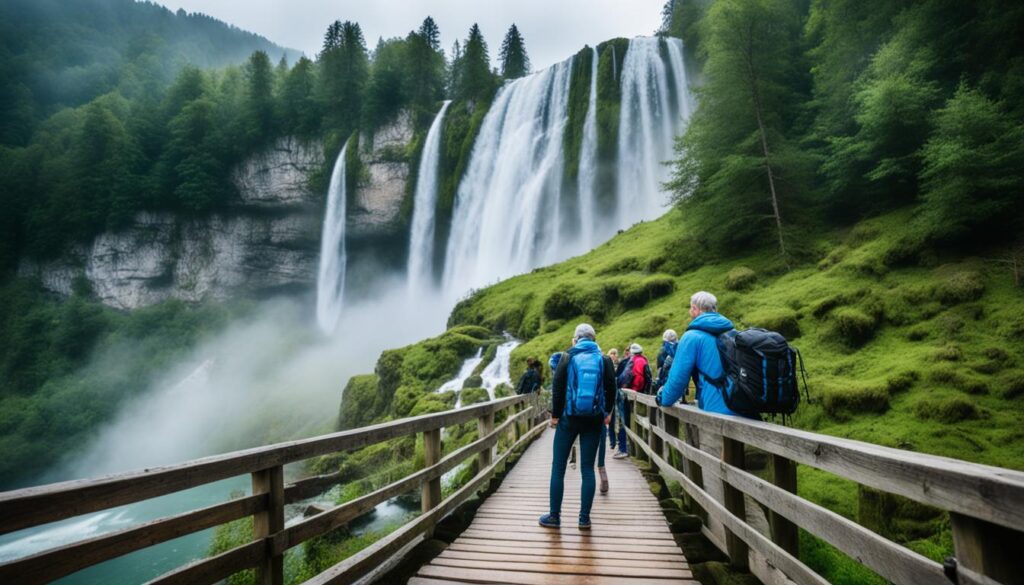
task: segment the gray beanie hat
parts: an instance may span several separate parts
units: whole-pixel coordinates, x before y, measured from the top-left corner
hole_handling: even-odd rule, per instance
[[[574,334],[574,339],[579,340],[584,339],[588,339],[592,341],[596,340],[596,333],[593,327],[589,324],[585,323],[581,323],[576,328]]]
[[[630,352],[633,354],[641,354],[643,350],[641,346],[637,343],[633,343],[630,347]]]

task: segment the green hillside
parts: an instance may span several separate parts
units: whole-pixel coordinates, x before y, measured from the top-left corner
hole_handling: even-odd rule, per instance
[[[544,357],[567,347],[577,322],[594,323],[603,350],[638,342],[654,356],[665,328],[684,330],[688,321],[689,295],[698,290],[712,290],[719,298],[720,310],[740,327],[760,326],[781,331],[801,350],[807,362],[812,403],[802,404],[792,423],[799,428],[900,448],[1024,470],[1024,367],[1024,295],[1006,265],[988,260],[999,252],[980,250],[975,257],[929,248],[908,249],[900,236],[912,213],[905,208],[841,229],[826,229],[807,235],[807,260],[787,271],[776,251],[769,246],[751,254],[723,258],[705,254],[686,236],[696,228],[685,204],[656,221],[639,224],[587,254],[480,290],[454,308],[449,323],[451,333],[383,356],[375,374],[352,379],[342,411],[351,427],[388,414],[409,414],[410,408],[377,403],[364,409],[354,408],[356,394],[378,397],[401,378],[407,392],[418,361],[398,358],[424,354],[445,358],[433,369],[454,373],[474,348],[452,345],[469,324],[509,332],[526,341],[512,353],[512,376],[523,372],[527,356]],[[889,518],[872,517],[872,494],[858,491],[857,485],[809,468],[800,469],[800,494],[856,520],[937,560],[952,551],[947,516],[904,501],[888,502],[898,508]],[[804,559],[834,582],[884,581],[805,534]],[[415,384],[423,394],[424,406],[436,397],[426,385]],[[411,406],[417,399],[406,393],[402,402]],[[431,380],[443,379],[443,372],[431,371]]]

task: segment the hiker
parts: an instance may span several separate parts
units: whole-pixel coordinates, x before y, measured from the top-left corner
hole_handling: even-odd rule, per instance
[[[613,451],[616,450],[618,442],[618,433],[616,429],[616,422],[622,418],[618,416],[617,417],[618,407],[612,409],[612,416],[607,428],[607,433],[610,447]],[[620,361],[618,350],[617,348],[612,348],[606,353],[616,367],[616,376],[618,373],[618,369]],[[617,391],[615,395],[619,395]]]
[[[564,477],[570,448],[578,436],[580,440],[580,456],[579,463],[582,479],[581,502],[578,525],[580,530],[588,530],[591,526],[590,514],[596,487],[594,464],[599,445],[603,440],[600,428],[608,423],[615,394],[614,366],[609,358],[603,355],[596,341],[596,332],[592,326],[584,323],[577,326],[572,340],[573,346],[558,360],[552,383],[552,413],[551,426],[556,429],[553,445],[553,454],[549,493],[550,503],[549,513],[539,518],[539,525],[558,529],[564,491]]]
[[[631,413],[631,403],[626,399],[620,389],[623,385],[623,373],[628,369],[632,369],[632,360],[629,348],[634,344],[627,344],[627,348],[623,357],[618,363],[616,367],[616,378],[617,382],[616,399],[616,409],[619,421],[619,426],[617,436],[617,444],[618,450],[612,457],[616,459],[622,459],[628,457],[627,436],[626,428],[628,427]]]
[[[630,345],[630,353],[629,366],[623,369],[621,376],[618,380],[619,386],[643,393],[650,393],[651,380],[652,378],[648,360],[643,354],[643,347],[636,343]]]
[[[665,385],[656,396],[656,403],[660,406],[670,406],[685,396],[691,379],[695,374],[697,406],[703,410],[716,413],[734,415],[738,414],[728,408],[721,391],[709,381],[723,377],[724,370],[717,344],[717,336],[734,328],[732,322],[718,313],[716,296],[708,292],[700,291],[691,296],[689,313],[692,319],[677,346],[670,371]]]
[[[539,361],[532,356],[527,359],[527,368],[518,381],[516,388],[516,394],[519,395],[532,393],[537,391],[542,387],[543,381],[543,377]]]
[[[678,344],[678,335],[675,330],[667,329],[663,334],[663,342],[662,347],[656,359],[658,374],[657,378],[654,383],[653,390],[655,393],[663,387],[666,382],[673,363],[674,357]]]

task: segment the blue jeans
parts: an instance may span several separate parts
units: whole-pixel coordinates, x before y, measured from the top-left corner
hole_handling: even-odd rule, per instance
[[[564,492],[564,479],[569,453],[575,440],[579,436],[580,452],[578,464],[582,478],[580,519],[589,519],[596,488],[594,465],[599,443],[603,443],[601,432],[604,423],[599,417],[589,418],[562,416],[557,424],[553,445],[553,458],[549,492],[550,502],[550,514],[559,518]]]
[[[605,439],[609,432],[608,426],[604,425],[602,420],[600,435],[600,439],[597,457],[597,467],[601,468],[605,467],[605,454],[606,452]]]
[[[617,404],[620,424],[618,436],[619,440],[618,445],[619,452],[623,453],[627,453],[627,441],[626,428],[629,423],[631,411],[632,403],[625,399],[620,389],[617,396]]]
[[[609,445],[612,450],[616,449],[618,441],[618,435],[616,431],[616,421],[618,418],[617,408],[613,408],[609,425],[607,425],[607,434],[610,442]]]

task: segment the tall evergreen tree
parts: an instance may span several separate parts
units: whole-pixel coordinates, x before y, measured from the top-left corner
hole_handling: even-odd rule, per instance
[[[501,73],[505,79],[513,79],[525,76],[530,71],[530,62],[526,50],[524,40],[516,25],[512,24],[506,34],[500,49]]]
[[[496,87],[496,79],[490,68],[490,59],[487,44],[477,24],[473,24],[463,45],[463,51],[458,61],[457,84],[455,88],[455,94],[457,98],[465,100],[489,100]]]
[[[416,33],[426,41],[430,48],[434,51],[440,51],[440,31],[438,26],[432,17],[427,16]]]
[[[406,39],[405,69],[403,75],[404,91],[412,103],[421,109],[433,111],[435,102],[443,96],[445,77],[444,53],[439,50],[439,28],[429,16],[416,32],[410,32]]]
[[[249,144],[259,144],[263,142],[273,133],[274,119],[274,99],[273,94],[274,76],[268,55],[262,51],[256,51],[251,56],[245,68],[247,90],[246,101],[246,122],[245,133]]]
[[[314,65],[307,57],[301,57],[287,74],[283,83],[281,93],[281,126],[300,135],[311,135],[319,128],[321,113],[315,98],[315,84]]]
[[[324,110],[326,127],[346,136],[356,129],[362,113],[362,99],[369,74],[369,58],[361,29],[359,25],[350,21],[336,22],[329,25],[320,59],[321,72],[319,96]]]
[[[722,0],[712,5],[702,25],[703,51],[707,54],[706,85],[699,91],[699,109],[680,144],[681,157],[670,185],[678,198],[693,198],[701,205],[708,242],[721,249],[734,248],[772,232],[784,261],[789,262],[783,221],[794,208],[808,169],[808,161],[791,136],[800,132],[794,127],[802,97],[794,88],[801,88],[801,71],[807,71],[800,58],[800,15],[789,0]]]

